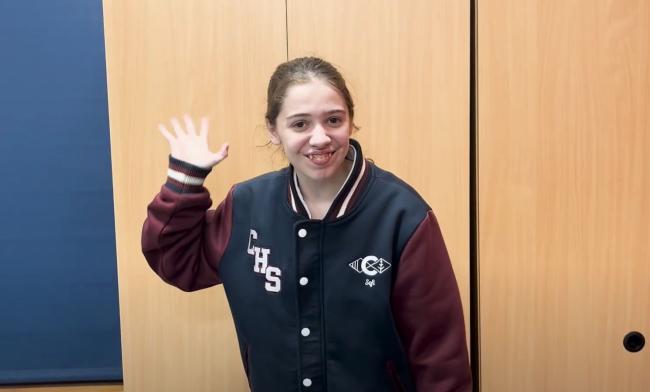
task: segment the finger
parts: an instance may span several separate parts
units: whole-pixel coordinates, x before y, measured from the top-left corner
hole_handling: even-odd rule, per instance
[[[177,137],[182,137],[187,136],[187,134],[182,128],[177,118],[172,118],[171,121],[174,131]]]
[[[188,114],[184,114],[184,119],[187,132],[190,135],[192,135],[196,136],[196,131],[193,122],[191,118]]]
[[[175,140],[174,135],[173,137],[167,128],[166,128],[164,124],[159,124],[158,127],[159,130],[162,134],[167,140],[170,144]]]
[[[209,122],[207,117],[202,117],[200,123],[200,136],[202,139],[206,139],[207,138]]]
[[[216,165],[218,163],[225,159],[228,155],[229,144],[228,143],[224,143],[221,147],[221,148],[214,156],[214,161]]]

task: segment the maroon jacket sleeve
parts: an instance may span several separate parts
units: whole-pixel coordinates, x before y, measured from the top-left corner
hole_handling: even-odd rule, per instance
[[[230,239],[232,220],[232,188],[225,199],[216,210],[208,210],[212,203],[209,193],[201,184],[210,171],[170,158],[169,176],[167,182],[148,207],[148,213],[142,229],[142,250],[149,265],[164,281],[185,291],[193,291],[220,284],[221,280],[218,273],[218,265]]]
[[[391,299],[393,313],[411,368],[418,392],[472,392],[471,372],[467,350],[463,311],[458,287],[440,229],[434,214],[430,211],[409,240],[401,256]]]

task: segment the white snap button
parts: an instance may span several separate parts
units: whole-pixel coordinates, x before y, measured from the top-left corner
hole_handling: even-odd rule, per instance
[[[312,383],[311,379],[307,378],[306,378],[304,379],[303,380],[303,384],[305,387],[309,387],[313,384]]]
[[[303,277],[301,278],[300,278],[299,282],[301,286],[303,286],[307,285],[308,281],[308,279],[309,278]]]
[[[310,335],[310,329],[308,328],[303,328],[301,331],[302,336],[306,337]]]
[[[308,232],[304,229],[300,229],[298,232],[299,237],[303,238],[306,237],[307,233]]]

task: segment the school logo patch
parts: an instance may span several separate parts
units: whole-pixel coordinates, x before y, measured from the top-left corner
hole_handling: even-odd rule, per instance
[[[371,255],[365,257],[356,259],[348,265],[358,273],[361,273],[367,276],[373,277],[386,271],[391,268],[391,263],[384,259]],[[372,288],[376,283],[374,278],[365,278],[365,286]]]
[[[391,263],[386,260],[385,259],[370,255],[363,258],[359,258],[348,264],[352,269],[359,273],[363,273],[368,276],[374,276],[378,274],[381,274],[391,268]]]
[[[271,249],[257,246],[256,247],[255,242],[258,238],[258,233],[254,230],[250,228],[247,253],[250,255],[254,256],[254,262],[253,271],[260,274],[264,275],[266,280],[265,285],[265,289],[270,292],[280,292],[281,288],[281,278],[282,272],[279,267],[269,266],[269,256],[271,253]]]

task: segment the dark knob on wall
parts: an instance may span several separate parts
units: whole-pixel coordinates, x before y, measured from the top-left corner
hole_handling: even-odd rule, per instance
[[[625,336],[623,340],[623,344],[626,350],[630,352],[637,352],[642,350],[645,344],[645,339],[642,333],[636,331],[632,331]]]

